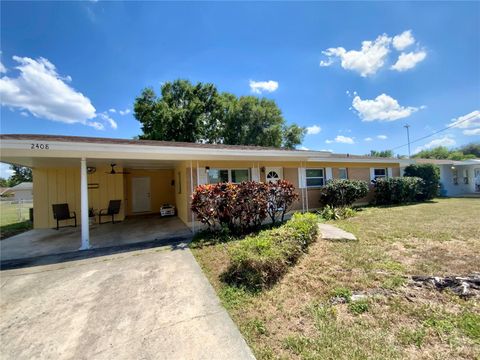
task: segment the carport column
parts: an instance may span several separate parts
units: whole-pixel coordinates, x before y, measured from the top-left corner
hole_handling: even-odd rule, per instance
[[[81,161],[81,245],[80,250],[85,250],[90,248],[89,237],[89,227],[88,204],[88,192],[87,169],[86,158],[82,158]]]

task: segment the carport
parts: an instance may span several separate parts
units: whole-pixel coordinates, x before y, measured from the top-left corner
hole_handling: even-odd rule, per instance
[[[158,215],[128,217],[124,221],[113,224],[109,223],[101,225],[97,224],[90,226],[90,248],[95,249],[139,243],[146,242],[158,242],[159,246],[172,239],[189,239],[192,234],[189,228],[177,217],[170,217],[162,218]],[[80,228],[65,227],[58,230],[52,229],[35,229],[1,241],[0,246],[1,261],[67,253],[77,251],[81,232]]]

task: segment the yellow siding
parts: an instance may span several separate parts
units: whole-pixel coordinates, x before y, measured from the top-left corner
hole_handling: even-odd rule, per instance
[[[177,208],[177,215],[184,223],[188,224],[189,218],[189,212],[190,212],[188,207],[190,202],[187,193],[190,189],[187,189],[187,167],[186,162],[182,162],[175,167],[175,200]]]
[[[75,211],[77,215],[77,221],[79,225],[81,221],[80,204],[80,167],[76,168],[37,168],[33,169],[34,216],[34,228],[52,228],[56,226],[56,222],[53,217],[52,204],[61,203],[68,203],[70,211]],[[88,175],[88,184],[95,183],[99,185],[99,189],[89,189],[89,206],[97,210],[108,207],[109,200],[122,200],[122,206],[119,214],[115,218],[122,221],[124,217],[123,194],[123,176],[105,174],[111,169],[108,167],[97,167],[96,172]],[[68,222],[63,220],[62,225],[73,224],[73,220]],[[120,167],[116,169],[122,171]]]

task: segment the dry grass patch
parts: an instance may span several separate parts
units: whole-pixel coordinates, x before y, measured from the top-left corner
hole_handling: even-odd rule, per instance
[[[220,275],[228,266],[228,249],[235,241],[191,249],[194,253],[232,317],[259,359],[454,359],[473,359],[480,356],[480,306],[477,300],[463,300],[448,292],[438,292],[423,288],[414,288],[404,285],[408,275],[460,275],[480,270],[480,229],[478,222],[480,203],[479,199],[440,199],[430,203],[384,208],[366,208],[353,218],[334,223],[340,227],[355,234],[359,238],[359,242],[341,243],[318,241],[310,246],[308,254],[304,255],[273,288],[255,294],[226,285],[220,281]],[[329,299],[339,288],[370,293],[366,309],[358,311],[347,304],[331,305]]]

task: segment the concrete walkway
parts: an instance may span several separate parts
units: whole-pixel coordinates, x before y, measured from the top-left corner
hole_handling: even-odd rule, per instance
[[[0,276],[1,283],[0,304],[0,339],[1,345],[0,358],[5,359],[237,359],[254,359],[253,355],[225,310],[186,245],[172,247],[155,248],[48,265],[1,271]]]
[[[328,224],[321,223],[320,225],[319,223],[319,228],[322,239],[334,241],[354,241],[358,239],[354,235],[339,228],[335,226]]]

